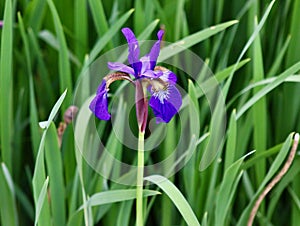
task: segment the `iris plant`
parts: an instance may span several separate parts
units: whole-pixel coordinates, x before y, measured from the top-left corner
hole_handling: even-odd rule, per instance
[[[100,120],[109,120],[111,116],[108,110],[108,93],[110,84],[117,80],[127,80],[135,86],[135,94],[136,112],[139,129],[138,158],[136,200],[136,226],[143,226],[143,193],[144,147],[144,132],[146,127],[148,115],[148,104],[153,110],[157,123],[163,122],[168,123],[179,110],[182,103],[182,98],[180,93],[176,87],[176,83],[177,79],[175,74],[171,71],[161,66],[156,66],[158,56],[159,56],[161,40],[164,34],[164,30],[161,30],[157,33],[158,39],[154,44],[148,54],[140,58],[140,50],[138,42],[133,32],[128,28],[123,28],[122,31],[127,40],[129,49],[128,60],[129,66],[118,62],[108,62],[108,68],[117,72],[105,76],[98,88],[95,97],[90,104],[90,109]],[[149,103],[147,97],[147,93],[148,91],[151,95]]]
[[[107,96],[110,84],[117,80],[128,80],[135,86],[136,92],[136,113],[140,131],[144,131],[146,126],[148,113],[148,109],[147,90],[152,95],[149,101],[149,105],[152,109],[156,118],[157,123],[163,122],[168,123],[178,111],[182,103],[182,99],[180,93],[176,87],[176,75],[171,71],[161,66],[156,66],[157,60],[160,50],[160,44],[165,31],[161,30],[157,33],[158,39],[151,48],[150,52],[139,59],[140,51],[138,42],[133,32],[128,28],[123,28],[122,31],[128,43],[129,51],[128,58],[129,66],[118,62],[108,62],[108,68],[119,72],[107,75],[99,86],[95,97],[90,104],[91,111],[101,120],[109,120],[111,116],[108,110],[108,98]]]

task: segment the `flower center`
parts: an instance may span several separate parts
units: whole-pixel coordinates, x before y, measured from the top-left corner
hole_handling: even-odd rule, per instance
[[[150,82],[152,86],[151,89],[152,93],[153,91],[153,95],[154,97],[159,99],[162,104],[164,104],[164,100],[169,98],[169,94],[170,94],[168,87],[169,89],[169,85],[168,83],[163,81],[160,79],[154,79]]]

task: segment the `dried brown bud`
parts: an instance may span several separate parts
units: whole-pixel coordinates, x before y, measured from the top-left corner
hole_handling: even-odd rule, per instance
[[[66,124],[70,124],[74,118],[75,118],[78,111],[78,107],[77,107],[73,105],[72,105],[65,111],[64,116],[64,121]]]

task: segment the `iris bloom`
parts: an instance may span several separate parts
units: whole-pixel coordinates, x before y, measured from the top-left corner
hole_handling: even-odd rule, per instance
[[[138,123],[141,131],[144,131],[146,126],[148,114],[148,106],[147,91],[149,91],[151,95],[149,102],[149,105],[152,109],[156,118],[157,123],[163,122],[168,123],[179,110],[182,103],[182,97],[175,85],[177,80],[176,75],[171,71],[163,67],[156,65],[160,50],[160,44],[165,31],[161,30],[157,33],[158,39],[151,48],[150,52],[139,59],[140,51],[138,42],[133,32],[128,28],[123,28],[122,32],[127,40],[129,49],[128,60],[130,66],[117,62],[108,62],[108,68],[118,72],[107,75],[99,86],[95,97],[90,104],[90,109],[100,120],[109,120],[111,116],[108,110],[108,98],[107,96],[110,84],[117,80],[128,80],[136,87],[136,111]]]

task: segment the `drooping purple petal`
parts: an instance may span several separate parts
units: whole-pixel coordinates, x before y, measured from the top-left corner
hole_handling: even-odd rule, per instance
[[[149,102],[149,106],[153,109],[154,114],[157,119],[156,120],[157,123],[163,122],[168,123],[172,118],[179,110],[182,104],[182,98],[180,93],[177,88],[173,85],[169,85],[168,90],[168,95],[166,95],[166,98],[162,100],[159,95],[154,95],[153,92]]]
[[[3,22],[4,21],[0,20],[0,28],[4,27],[3,26]]]
[[[106,84],[107,86],[106,80],[103,79],[101,83],[98,87],[96,93],[97,94],[98,94],[102,93],[106,91]]]
[[[134,34],[131,29],[127,28],[123,28],[122,31],[122,32],[126,39],[128,44],[129,50],[128,58],[128,62],[134,67],[133,64],[139,61],[139,58],[140,50],[138,42]]]
[[[159,56],[160,50],[160,45],[162,38],[164,34],[164,31],[163,30],[159,30],[157,34],[158,39],[152,47],[148,55],[149,55],[150,61],[150,67],[149,69],[153,70],[156,64],[158,56]]]
[[[116,62],[108,62],[108,68],[111,70],[119,71],[134,75],[135,73],[134,69],[122,63]]]
[[[97,92],[95,97],[91,102],[89,106],[90,110],[95,114],[95,116],[101,120],[109,120],[111,116],[110,115],[108,111],[107,91],[106,86],[106,82],[104,79],[99,87],[98,86]]]

